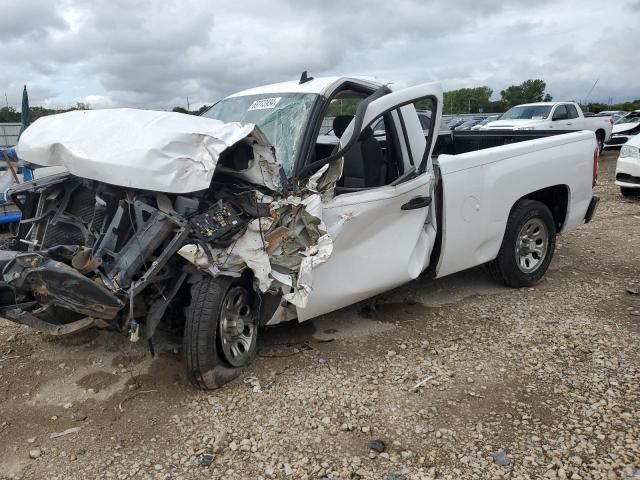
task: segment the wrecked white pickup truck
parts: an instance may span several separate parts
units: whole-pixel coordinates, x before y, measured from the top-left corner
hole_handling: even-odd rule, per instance
[[[443,102],[440,84],[432,83],[394,91],[384,85],[358,78],[306,78],[237,93],[217,103],[201,117],[134,110],[79,111],[40,119],[21,136],[17,151],[22,160],[41,166],[63,166],[68,170],[13,187],[6,195],[21,208],[23,219],[9,249],[0,252],[3,280],[0,291],[3,316],[57,336],[92,327],[109,328],[152,343],[158,326],[183,333],[187,375],[196,386],[213,389],[236,377],[255,357],[258,326],[296,319],[303,321],[354,303],[417,278],[425,269],[436,278],[485,263],[496,279],[512,287],[530,286],[542,278],[553,256],[556,236],[592,219],[598,200],[593,194],[597,170],[597,143],[593,132],[454,132],[438,135]],[[425,136],[415,105],[430,111],[432,122]],[[333,141],[320,134],[320,126],[333,116]],[[344,100],[357,107],[353,115],[340,114]]]

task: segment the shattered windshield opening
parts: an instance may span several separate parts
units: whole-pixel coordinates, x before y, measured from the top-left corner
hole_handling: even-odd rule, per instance
[[[203,114],[206,117],[220,120],[226,123],[232,122],[251,123],[256,124],[275,148],[277,158],[288,176],[292,173],[302,131],[307,121],[311,110],[318,96],[318,94],[284,93],[231,97],[224,99]]]
[[[551,110],[551,106],[543,106],[518,106],[512,108],[502,115],[501,120],[526,119],[545,119],[548,117]]]

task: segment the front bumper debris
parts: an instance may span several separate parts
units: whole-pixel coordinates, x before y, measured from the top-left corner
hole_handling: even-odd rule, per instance
[[[73,334],[93,327],[104,328],[109,324],[103,320],[90,317],[85,317],[69,323],[63,324],[56,324],[40,319],[30,312],[19,308],[11,308],[2,312],[7,319],[19,324],[27,325],[38,331],[54,336],[63,336]]]
[[[86,277],[73,268],[63,263],[44,256],[39,253],[18,253],[6,265],[3,272],[3,276],[7,286],[24,291],[31,291],[36,299],[43,305],[55,305],[89,317],[107,320],[113,319],[125,304],[110,291],[96,282]]]

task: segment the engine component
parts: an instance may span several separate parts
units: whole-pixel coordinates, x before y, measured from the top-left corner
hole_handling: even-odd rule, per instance
[[[94,270],[102,264],[102,260],[100,258],[92,257],[91,253],[91,249],[85,246],[81,246],[78,250],[73,256],[71,262],[72,266],[78,270],[81,274],[86,274]]]
[[[117,287],[128,288],[134,278],[148,259],[170,235],[177,225],[178,218],[168,215],[141,201],[135,200],[134,202],[122,201],[108,228],[106,233],[94,251],[94,258],[102,258],[105,273]]]
[[[195,198],[187,197],[180,195],[176,197],[175,204],[175,209],[177,213],[185,217],[189,217],[197,212],[199,208],[200,200]]]
[[[229,245],[237,233],[242,232],[246,229],[246,222],[241,217],[239,212],[231,203],[218,201],[214,206],[202,213],[191,218],[191,223],[201,237],[205,240],[219,246],[224,246]]]

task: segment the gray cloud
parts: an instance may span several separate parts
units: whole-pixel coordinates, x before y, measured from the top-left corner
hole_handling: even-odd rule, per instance
[[[55,2],[44,0],[35,0],[31,1],[17,0],[3,0],[0,12],[0,44],[9,39],[25,39],[35,40],[39,37],[46,36],[52,30],[66,30],[68,26]]]
[[[111,0],[49,2],[44,0],[4,0],[0,20],[0,65],[5,90],[13,103],[18,104],[22,84],[27,82],[34,103],[62,106],[85,100],[97,107],[122,106],[170,108],[174,105],[209,103],[236,90],[266,83],[296,78],[306,68],[314,75],[333,74],[373,75],[405,84],[441,79],[446,89],[486,84],[496,91],[529,78],[544,78],[554,97],[581,99],[598,78],[599,82],[591,98],[640,97],[640,65],[634,61],[638,47],[623,32],[632,30],[640,18],[637,0],[614,2],[609,7],[596,0],[567,0],[563,2],[519,0],[459,0],[455,2],[407,0],[376,0],[360,1],[328,0],[310,5],[292,0],[264,2],[256,0],[221,1],[189,0],[171,2]]]

